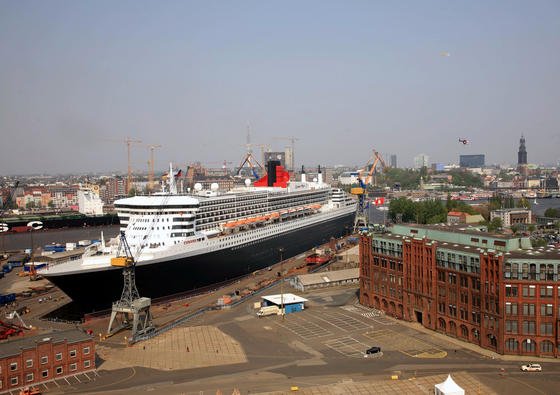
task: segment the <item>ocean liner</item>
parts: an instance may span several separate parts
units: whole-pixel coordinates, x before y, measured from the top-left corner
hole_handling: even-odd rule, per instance
[[[175,177],[171,168],[166,192],[117,200],[115,205],[121,225],[136,261],[136,282],[141,296],[157,298],[186,292],[235,279],[278,262],[280,258],[279,249],[283,250],[283,258],[289,258],[328,241],[332,237],[342,236],[352,224],[356,209],[356,201],[344,192],[325,183],[320,168],[316,179],[308,181],[304,172],[300,181],[290,181],[289,175],[277,161],[267,163],[267,175],[251,184],[247,179],[244,185],[225,192],[219,191],[217,184],[205,191],[198,184],[190,194],[178,194]],[[117,253],[118,245],[116,240],[106,243],[102,238],[100,242],[88,247],[80,259],[60,263],[43,268],[40,273],[63,291],[85,312],[109,309],[113,301],[118,300],[122,291],[123,282],[121,269],[110,265],[110,259]]]

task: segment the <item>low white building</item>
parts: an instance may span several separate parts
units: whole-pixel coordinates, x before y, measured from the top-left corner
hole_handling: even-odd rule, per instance
[[[303,292],[312,289],[349,284],[358,283],[359,279],[359,268],[354,268],[350,269],[346,269],[334,271],[312,273],[310,274],[305,274],[296,276],[290,279],[290,285],[295,288]]]
[[[100,198],[98,193],[96,193],[93,189],[89,188],[84,188],[77,191],[78,207],[79,212],[83,214],[90,215],[103,215],[103,207],[104,203]]]
[[[351,172],[343,172],[343,173],[339,175],[338,180],[341,185],[350,185],[357,184],[358,182],[358,178],[359,174],[356,170]]]

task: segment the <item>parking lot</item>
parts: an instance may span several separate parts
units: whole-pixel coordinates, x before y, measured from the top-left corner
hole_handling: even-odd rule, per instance
[[[443,358],[448,354],[442,347],[431,342],[419,339],[416,331],[396,325],[396,320],[385,316],[382,312],[374,309],[369,309],[359,305],[347,305],[336,308],[319,307],[307,309],[300,313],[287,315],[284,320],[277,317],[268,317],[269,326],[276,325],[292,333],[305,341],[314,341],[347,357],[364,357],[365,350],[374,345],[381,347],[382,351],[395,351],[416,358]],[[375,357],[382,357],[383,353]]]

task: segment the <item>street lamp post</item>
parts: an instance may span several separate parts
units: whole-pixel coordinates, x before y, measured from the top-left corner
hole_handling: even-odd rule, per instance
[[[284,310],[283,291],[283,255],[284,249],[285,248],[281,247],[277,250],[279,251],[280,261],[280,271],[281,277],[280,281],[281,281],[280,285],[281,297],[281,311],[282,319],[284,319]]]

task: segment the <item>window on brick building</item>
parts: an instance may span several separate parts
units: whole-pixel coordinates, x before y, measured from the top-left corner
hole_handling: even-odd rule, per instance
[[[460,276],[460,286],[466,288],[468,288],[468,277],[466,276]]]
[[[523,305],[523,315],[526,316],[534,316],[535,314],[535,304],[531,304],[525,303]]]
[[[18,369],[18,365],[17,362],[12,362],[14,363],[10,363],[10,371],[16,371]]]
[[[56,353],[55,356],[55,360],[58,361],[62,360],[62,353],[58,352],[60,353]]]
[[[73,351],[72,349],[69,353],[69,356],[72,358],[76,357],[77,353],[75,349]]]
[[[85,355],[89,355],[90,351],[90,347],[84,347],[83,350],[83,354]]]
[[[525,334],[535,334],[536,330],[536,328],[535,321],[523,321],[522,333]]]
[[[63,367],[61,366],[56,367],[56,371],[55,369],[57,375],[59,375],[63,373]]]
[[[26,362],[26,367],[29,368],[33,367],[33,359],[27,359]]]
[[[85,360],[84,363],[84,368],[88,368],[92,365],[91,364],[90,360]]]
[[[511,263],[507,263],[507,261],[504,265],[504,274],[506,279],[512,278],[511,277]]]
[[[479,295],[477,294],[473,294],[472,297],[472,302],[474,307],[480,307],[481,305],[481,299]]]
[[[553,305],[551,304],[541,304],[541,316],[552,316],[553,314]]]
[[[438,303],[438,311],[443,314],[447,313],[446,312],[446,307],[445,303]]]
[[[522,266],[522,274],[521,278],[524,280],[528,280],[529,276],[529,265],[527,263],[523,263]]]
[[[42,378],[47,378],[48,376],[48,372],[49,374],[48,370],[43,370],[41,373]]]
[[[551,286],[540,286],[540,297],[543,298],[552,298],[553,296],[553,287]]]
[[[438,270],[438,281],[445,282],[445,279],[446,275],[445,271],[442,270]]]
[[[508,297],[517,297],[518,295],[518,289],[517,285],[506,285],[505,288],[505,296]]]
[[[18,377],[11,377],[10,382],[12,387],[13,386],[17,386],[18,384]]]
[[[535,341],[534,341],[530,339],[527,339],[522,342],[522,351],[525,352],[535,352],[536,347],[535,345]]]
[[[34,378],[34,377],[33,373],[27,373],[26,376],[26,382],[32,382]]]
[[[479,324],[481,319],[480,317],[480,313],[478,312],[474,312],[474,310],[471,314],[472,318],[472,321]]]
[[[552,353],[554,349],[554,347],[553,343],[547,340],[543,340],[545,341],[540,342],[540,351],[543,353]]]
[[[47,364],[48,362],[48,356],[42,356],[41,359],[41,364]]]
[[[550,322],[540,323],[540,335],[552,335],[553,333],[553,323]]]
[[[532,280],[536,280],[537,278],[537,272],[536,268],[537,268],[536,264],[530,264],[529,267],[529,279]]]
[[[471,277],[471,288],[474,290],[480,290],[481,286],[480,280],[479,278]]]
[[[69,367],[70,371],[74,371],[77,370],[77,363],[73,363],[69,365]]]
[[[518,308],[517,303],[513,303],[507,302],[506,301],[505,310],[506,315],[512,315],[516,316],[518,313]]]
[[[535,286],[529,285],[523,285],[523,291],[522,295],[525,297],[535,297]]]
[[[457,307],[454,305],[450,304],[449,307],[449,315],[450,315],[454,317],[458,316],[457,315]]]
[[[448,273],[448,276],[449,284],[456,284],[457,282],[456,274],[454,273]]]
[[[506,320],[505,325],[505,329],[506,333],[518,334],[518,321],[512,320]]]
[[[548,264],[547,266],[546,277],[546,281],[556,281],[556,277],[554,271],[554,265],[552,264]],[[541,276],[541,280],[543,279]]]
[[[505,341],[506,350],[511,351],[518,351],[519,346],[519,342],[516,339],[512,338],[510,338]]]

